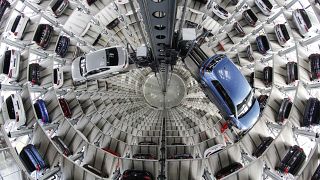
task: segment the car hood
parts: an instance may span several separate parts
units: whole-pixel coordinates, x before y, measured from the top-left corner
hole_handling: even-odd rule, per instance
[[[80,73],[80,58],[82,57],[79,57],[75,59],[72,63],[71,69],[72,73],[72,78],[74,81],[78,81],[85,80],[85,79]]]
[[[239,70],[230,60],[224,59],[217,63],[217,64],[215,68],[213,68],[213,74],[215,77],[221,84],[227,92],[230,97],[234,103],[235,105],[239,104],[244,100],[251,90],[251,88],[245,77],[243,76]]]
[[[97,51],[96,52],[90,53],[86,55],[86,59],[87,63],[86,64],[87,72],[94,70],[100,69],[102,67],[106,67],[106,62],[107,62],[105,49]]]
[[[242,130],[246,130],[252,127],[258,119],[258,118],[260,114],[260,109],[259,104],[256,98],[255,101],[251,108],[243,117],[239,118],[237,122],[235,122],[236,125],[238,129]]]

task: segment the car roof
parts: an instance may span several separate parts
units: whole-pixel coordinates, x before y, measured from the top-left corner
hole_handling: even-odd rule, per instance
[[[105,49],[101,49],[103,50],[99,50],[92,53],[87,54],[86,57],[86,66],[87,72],[91,72],[90,71],[99,69],[103,67],[106,67],[106,62],[107,62],[106,58],[106,54]]]
[[[245,77],[241,74],[240,70],[233,64],[233,62],[226,57],[216,64],[215,68],[213,68],[213,72],[215,76],[215,77],[220,83],[226,91],[230,97],[234,104],[238,105],[239,104],[243,101],[251,90],[251,88]]]

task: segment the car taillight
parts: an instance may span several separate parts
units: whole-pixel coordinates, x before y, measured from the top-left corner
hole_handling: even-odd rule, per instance
[[[144,180],[150,180],[152,179],[148,176],[144,176]]]
[[[10,69],[8,75],[9,78],[13,77],[12,76],[12,69]]]
[[[40,165],[38,163],[36,166],[36,170],[39,171],[40,171]]]
[[[286,175],[289,171],[289,168],[287,167],[284,168],[284,172]]]

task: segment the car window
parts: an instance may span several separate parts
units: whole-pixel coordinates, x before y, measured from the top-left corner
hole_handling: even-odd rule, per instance
[[[9,50],[5,52],[4,57],[3,68],[3,72],[4,74],[8,74],[9,73],[10,65],[11,55],[11,51]]]
[[[112,49],[107,49],[105,50],[106,54],[106,62],[107,60],[106,65],[109,66],[118,66],[119,62],[119,60],[117,48],[110,48]]]
[[[211,81],[214,86],[219,93],[225,101],[228,106],[233,114],[235,114],[235,108],[232,101],[230,97],[219,82],[215,80],[213,80]]]
[[[54,75],[53,73],[53,78],[54,84],[57,84],[58,76],[58,69],[54,69],[53,71]]]
[[[254,13],[251,9],[248,9],[247,12],[248,14],[255,23],[258,19]]]
[[[228,14],[228,12],[220,6],[218,4],[217,7],[219,10],[220,11],[225,14]]]
[[[18,15],[15,20],[12,26],[11,31],[11,32],[15,32],[16,29],[21,18],[21,15]]]
[[[273,6],[270,2],[269,0],[262,0],[266,6],[270,9],[274,8],[273,7]]]
[[[237,105],[238,118],[240,118],[246,114],[251,107],[254,101],[255,100],[253,91],[251,90],[247,96],[241,103]]]
[[[81,57],[80,60],[80,65],[79,63],[80,69],[80,73],[82,76],[87,72],[86,67],[86,59],[83,57]]]
[[[307,13],[304,9],[299,9],[300,12],[302,17],[308,28],[308,29],[311,28],[312,25]]]
[[[8,113],[10,119],[15,119],[15,113],[13,101],[12,95],[10,96],[6,99],[6,102]]]
[[[285,25],[284,24],[280,24],[280,28],[284,37],[286,40],[287,42],[290,38],[290,36]]]
[[[269,43],[267,37],[263,35],[262,34],[261,38],[263,45],[266,50],[266,51],[270,49]]]
[[[57,0],[57,2],[53,5],[51,9],[52,9],[53,12],[55,12],[63,2],[63,0]]]

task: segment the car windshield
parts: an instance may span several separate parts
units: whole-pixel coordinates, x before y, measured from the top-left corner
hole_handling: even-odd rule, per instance
[[[53,78],[54,84],[57,84],[58,76],[58,69],[54,69],[53,71],[54,75],[53,73]]]
[[[252,19],[255,23],[258,19],[254,13],[251,9],[248,9],[247,12],[251,19]]]
[[[13,101],[13,97],[11,96],[9,96],[6,100],[6,102],[8,113],[10,119],[15,119],[15,113]]]
[[[251,90],[247,96],[241,103],[237,105],[238,118],[240,118],[246,114],[251,107],[255,99],[253,93],[254,95],[253,90]]]
[[[215,80],[212,80],[212,83],[222,97],[224,99],[232,114],[235,114],[235,109],[232,101],[230,97],[219,82]]]
[[[21,18],[21,15],[18,15],[15,20],[12,26],[11,31],[11,32],[15,32],[16,29]]]
[[[299,9],[300,12],[303,19],[306,24],[306,26],[309,28],[307,29],[311,28],[312,25],[307,13],[304,9]]]
[[[86,68],[86,60],[83,56],[82,58],[81,56],[79,65],[80,67],[80,73],[83,77],[84,73],[85,75],[87,71]]]
[[[261,38],[263,45],[267,52],[270,48],[269,43],[267,37],[263,35],[262,34]]]
[[[285,25],[284,24],[280,24],[280,28],[284,37],[286,40],[287,42],[290,38],[290,36],[287,30]]]
[[[5,52],[4,57],[3,68],[3,72],[4,74],[8,74],[9,73],[10,65],[11,55],[11,51],[9,50]]]
[[[225,14],[228,14],[228,12],[220,6],[218,4],[217,6],[218,10]]]
[[[262,0],[266,6],[270,9],[274,8],[273,7],[273,6],[270,2],[269,0]]]
[[[118,66],[119,62],[119,60],[117,48],[110,48],[112,49],[107,49],[105,50],[106,54],[106,62],[107,60],[106,65],[109,66]]]

